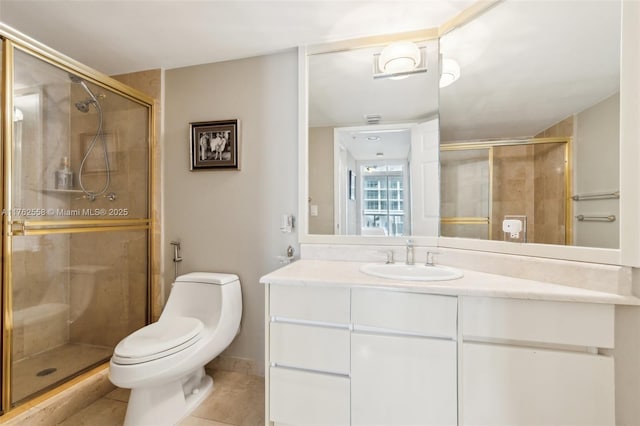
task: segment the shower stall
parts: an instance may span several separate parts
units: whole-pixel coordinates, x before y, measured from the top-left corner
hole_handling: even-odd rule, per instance
[[[2,214],[2,365],[0,369],[3,413],[107,361],[119,340],[148,323],[150,318],[151,184],[151,143],[153,135],[153,99],[55,52],[7,27],[0,26],[2,81]]]
[[[570,149],[571,137],[537,137],[528,139],[506,140],[490,140],[442,144],[440,148],[441,186],[441,235],[447,237],[459,237],[480,239],[568,245],[572,243],[571,207],[569,203],[571,190]],[[502,230],[503,220],[516,219],[523,224],[523,232],[519,233],[517,239],[513,239]]]

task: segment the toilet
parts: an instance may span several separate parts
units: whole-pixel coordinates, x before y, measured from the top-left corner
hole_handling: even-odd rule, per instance
[[[238,333],[242,311],[242,301],[239,277],[232,274],[194,272],[177,277],[175,281],[166,305],[158,321],[136,331],[122,340],[115,348],[110,362],[109,377],[112,383],[119,387],[131,389],[124,425],[128,426],[149,425],[174,425],[189,414],[206,398],[213,388],[213,379],[205,374],[204,366],[228,347]]]

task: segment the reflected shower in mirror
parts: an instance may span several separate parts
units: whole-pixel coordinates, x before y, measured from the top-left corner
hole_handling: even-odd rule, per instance
[[[442,175],[441,196],[442,236],[609,248],[619,248],[619,94],[621,2],[568,2],[504,1],[462,26],[443,36],[439,43],[443,58],[456,60],[460,67],[460,80],[440,90],[440,108]],[[514,233],[509,221],[516,221],[521,229]]]
[[[414,62],[417,70],[406,74],[395,70],[393,75],[380,74],[381,65],[376,62],[385,46],[361,48],[344,51],[308,55],[308,115],[309,119],[308,140],[308,196],[308,225],[310,234],[379,236],[438,235],[439,222],[438,137],[437,101],[438,97],[439,62],[438,40],[424,40],[414,42],[422,56]]]

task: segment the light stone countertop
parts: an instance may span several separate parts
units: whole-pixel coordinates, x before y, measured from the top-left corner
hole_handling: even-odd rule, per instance
[[[432,294],[495,297],[539,300],[585,302],[630,305],[640,305],[640,298],[584,289],[562,285],[456,268],[464,273],[464,277],[454,280],[428,282],[393,280],[375,277],[360,272],[360,268],[366,262],[356,262],[317,260],[298,260],[262,277],[259,283],[266,284],[305,285],[328,285],[375,288],[380,288]]]

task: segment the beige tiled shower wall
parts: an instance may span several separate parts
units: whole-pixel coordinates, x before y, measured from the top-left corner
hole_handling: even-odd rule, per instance
[[[71,259],[70,277],[71,305],[78,313],[70,312],[70,342],[77,343],[113,347],[124,337],[145,324],[147,269],[147,239],[145,230],[123,231],[72,234],[70,255]],[[92,297],[85,297],[91,291]]]
[[[69,281],[63,267],[68,263],[68,236],[49,235],[45,236],[17,236],[12,239],[12,254],[10,259],[12,274],[12,301],[14,328],[12,343],[12,353],[14,362],[50,347],[67,343],[66,311],[57,309],[65,303],[64,296]],[[59,161],[49,161],[53,158],[61,160],[69,136],[68,104],[58,100],[68,98],[68,88],[56,85],[48,85],[46,92],[39,88],[28,88],[15,91],[16,104],[23,108],[25,117],[35,117],[21,122],[22,142],[16,141],[11,182],[12,188],[12,207],[16,209],[57,208],[66,207],[66,197],[52,196],[45,189],[54,187],[55,172],[60,166]],[[19,52],[16,56],[16,73],[28,73],[33,66],[34,58]],[[36,102],[23,104],[20,100],[28,97],[35,98]],[[14,219],[23,219],[23,214],[14,214]]]
[[[493,158],[492,217],[492,239],[502,239],[503,233],[501,227],[505,215],[527,215],[527,241],[536,243],[565,244],[565,157],[565,145],[560,143],[534,145],[494,147]],[[550,137],[569,137],[573,135],[574,120],[572,116],[537,134],[535,138]]]
[[[561,244],[572,244],[572,241],[567,241],[566,222],[567,206],[566,181],[565,148],[564,144],[539,145],[535,151],[536,186],[535,197],[536,209],[535,213],[536,243]],[[552,137],[573,137],[575,120],[572,115],[537,134],[535,138]]]
[[[527,216],[527,242],[535,242],[535,225],[532,219],[534,215],[534,165],[533,161],[534,149],[532,145],[515,146],[502,146],[494,147],[493,154],[492,208],[492,239],[500,240],[503,238],[502,223],[505,216],[510,215]]]
[[[154,202],[151,208],[151,215],[154,221],[153,238],[154,244],[152,248],[153,257],[151,258],[152,284],[152,320],[157,320],[164,305],[165,297],[162,291],[164,285],[162,271],[162,262],[163,254],[160,224],[161,204],[161,154],[160,150],[161,124],[162,111],[161,110],[161,101],[163,72],[159,69],[151,70],[113,76],[115,79],[154,98],[154,105],[155,135],[153,148],[154,152],[152,173],[154,177],[152,185],[153,198]]]
[[[572,137],[574,133],[574,117],[570,116],[535,135],[535,138],[556,137]]]
[[[565,233],[566,198],[565,183],[565,144],[550,143],[534,145],[534,192],[535,214],[533,219],[536,232],[534,242],[548,244],[566,244]]]

